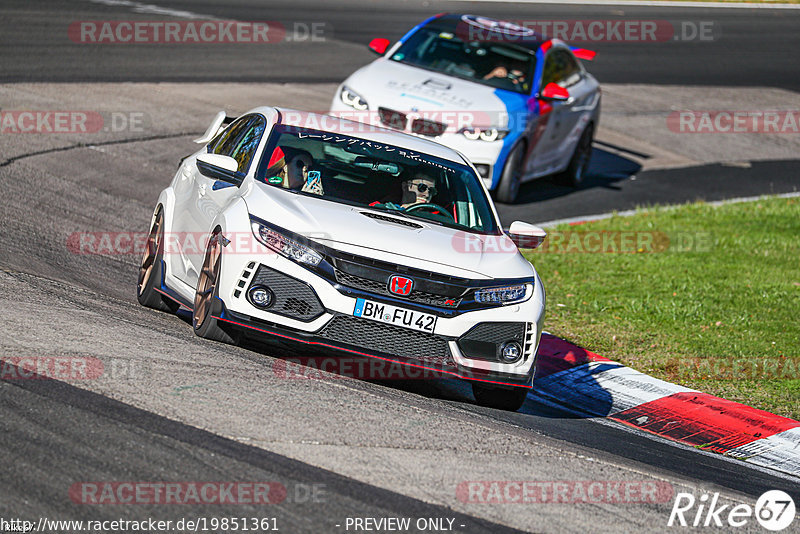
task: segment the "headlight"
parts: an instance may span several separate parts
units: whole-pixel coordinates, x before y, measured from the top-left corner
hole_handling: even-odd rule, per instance
[[[494,141],[499,138],[499,131],[496,129],[489,129],[481,132],[480,134],[480,138],[485,141],[489,142]]]
[[[298,242],[270,228],[255,221],[251,221],[251,226],[256,239],[262,244],[289,259],[297,262],[315,266],[321,262],[323,256],[309,247]]]
[[[470,140],[475,140],[480,139],[484,141],[491,142],[503,138],[508,134],[508,130],[502,130],[494,128],[490,128],[482,130],[478,128],[472,127],[470,128],[462,128],[459,133],[460,133]]]
[[[340,97],[343,103],[357,110],[366,110],[368,106],[367,102],[361,97],[347,87],[343,87],[340,94]]]
[[[521,284],[512,286],[492,288],[482,289],[475,291],[475,301],[482,303],[495,303],[506,304],[521,301],[525,299],[527,292],[528,284]]]

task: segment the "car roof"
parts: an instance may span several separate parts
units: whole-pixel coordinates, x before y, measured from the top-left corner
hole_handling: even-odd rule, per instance
[[[423,27],[439,31],[452,33],[462,38],[469,35],[469,41],[516,46],[535,53],[544,42],[550,39],[526,27],[523,34],[507,33],[497,27],[491,28],[480,23],[484,21],[501,25],[520,27],[513,22],[466,14],[442,14],[429,20]],[[479,30],[466,34],[471,25]]]
[[[340,134],[403,148],[462,164],[465,162],[458,152],[434,141],[381,127],[363,124],[359,122],[323,114],[279,107],[280,108],[256,108],[250,112],[263,113],[268,110],[277,110],[280,114],[279,124],[302,127],[320,131]]]

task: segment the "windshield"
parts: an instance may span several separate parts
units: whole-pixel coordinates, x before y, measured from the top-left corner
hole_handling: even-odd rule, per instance
[[[339,134],[282,125],[274,127],[255,179],[271,186],[284,188],[302,194],[380,211],[407,218],[411,225],[416,220],[474,232],[497,234],[499,230],[488,200],[476,174],[467,166],[403,148]]]
[[[409,37],[391,57],[391,60],[462,78],[488,86],[527,94],[530,92],[535,63],[535,55],[529,51],[515,46],[479,41],[462,41],[454,33],[428,28],[422,28]]]

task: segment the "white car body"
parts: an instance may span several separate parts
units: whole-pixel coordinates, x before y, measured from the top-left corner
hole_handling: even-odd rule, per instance
[[[497,190],[512,149],[521,144],[525,147],[517,181],[522,182],[567,170],[583,131],[596,129],[599,122],[600,96],[599,84],[574,57],[571,47],[559,40],[546,38],[511,23],[467,15],[442,14],[424,21],[391,46],[377,59],[353,73],[339,86],[331,104],[330,114],[412,133],[415,118],[424,118],[448,125],[443,133],[429,137],[466,155],[477,168],[488,190]],[[510,45],[534,57],[530,86],[525,90],[515,91],[484,85],[479,78],[475,81],[411,63],[398,52],[417,32],[430,31],[456,41],[464,27],[479,28],[475,33],[484,40],[502,33]],[[556,82],[568,91],[568,100],[555,102],[545,100],[541,94],[551,77],[543,75],[544,66],[559,54],[574,64],[575,75]],[[485,131],[494,129],[508,134],[494,140],[470,139],[461,132],[472,127]],[[394,124],[384,118],[387,109],[404,115],[408,119]],[[350,93],[361,98],[357,104],[347,100]],[[490,47],[497,39],[485,41],[473,41]],[[581,50],[585,57],[593,57],[593,53]]]
[[[206,146],[184,159],[170,185],[160,193],[153,218],[162,213],[164,241],[161,278],[153,288],[164,298],[191,310],[196,297],[206,249],[198,242],[216,231],[222,238],[221,269],[216,281],[214,318],[220,327],[272,334],[289,339],[397,361],[409,365],[440,365],[447,376],[465,378],[497,386],[530,388],[544,314],[545,296],[541,281],[533,266],[520,254],[510,237],[501,231],[493,235],[474,234],[417,219],[406,223],[383,212],[286,190],[255,178],[264,164],[273,129],[308,125],[310,118],[319,132],[343,132],[356,127],[355,123],[332,117],[267,107],[255,108],[225,127],[221,124],[224,114],[220,114],[200,141]],[[339,270],[359,264],[370,277],[383,268],[415,278],[413,285],[452,280],[485,288],[517,281],[525,285],[525,298],[510,305],[476,305],[466,311],[423,305],[379,289],[371,291],[341,283]],[[458,340],[480,323],[512,323],[521,326],[523,356],[513,363],[467,357]],[[431,334],[393,324],[387,331],[395,344],[376,350],[366,339],[358,339],[358,328],[380,337],[385,323],[353,316],[359,298],[437,316]],[[229,158],[208,151],[224,131],[254,123],[264,133],[252,141],[247,166],[236,169],[240,185],[209,177],[200,171],[210,163],[223,169]],[[363,142],[400,148],[463,165],[469,165],[461,154],[431,141],[381,128],[357,133]],[[326,259],[313,268],[278,253],[253,239],[256,226],[265,223],[318,251]],[[251,302],[248,292],[259,273],[268,273],[279,286],[272,289],[276,305],[263,310]],[[430,359],[411,348],[421,337],[447,351]],[[308,304],[316,313],[295,313],[285,304],[291,296],[313,300],[312,293],[319,301]],[[335,320],[355,329],[349,339],[328,333]],[[473,168],[469,167],[479,190],[486,196],[497,229],[500,223],[490,199]],[[522,233],[531,228],[515,223]],[[468,241],[467,252],[457,244]]]

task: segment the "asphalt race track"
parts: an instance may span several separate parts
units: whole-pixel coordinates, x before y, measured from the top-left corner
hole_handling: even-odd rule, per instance
[[[630,481],[669,484],[673,492],[720,493],[720,503],[750,503],[768,489],[784,489],[800,504],[799,480],[658,439],[600,420],[580,418],[530,397],[519,414],[476,407],[467,386],[454,381],[366,381],[322,373],[315,380],[286,378],[281,358],[298,352],[276,344],[231,347],[195,338],[186,319],[141,308],[134,299],[138,254],[78,254],[67,245],[74,232],[145,232],[157,194],[171,180],[177,160],[196,149],[192,142],[218,109],[244,110],[265,102],[317,110],[328,104],[335,84],[373,57],[362,45],[376,35],[394,38],[426,16],[444,11],[474,12],[499,17],[612,18],[713,21],[719,33],[713,42],[597,43],[598,59],[590,68],[607,87],[607,129],[598,134],[591,177],[581,190],[567,190],[546,179],[524,186],[518,204],[499,207],[504,224],[518,218],[534,222],[654,204],[798,191],[798,136],[746,140],[744,151],[738,140],[669,135],[662,123],[674,94],[689,102],[696,98],[725,99],[725,106],[755,109],[765,100],[779,108],[799,108],[800,72],[790,51],[800,49],[800,10],[671,8],[453,2],[227,2],[159,0],[151,4],[117,0],[28,2],[7,0],[0,9],[0,109],[93,109],[143,114],[147,127],[87,135],[3,134],[0,138],[0,239],[0,354],[4,357],[75,357],[101,360],[105,373],[93,380],[16,380],[5,366],[0,387],[2,411],[0,439],[0,517],[28,519],[162,519],[240,517],[274,518],[282,532],[347,532],[347,518],[448,518],[458,532],[598,532],[607,524],[622,532],[665,531],[673,499],[655,503],[476,504],[463,500],[459,484],[475,480]],[[80,20],[171,20],[189,15],[230,20],[277,20],[285,25],[322,23],[325,42],[283,42],[267,47],[240,45],[85,45],[69,42],[66,26]],[[285,498],[273,504],[85,504],[69,493],[72,485],[95,481],[171,482],[220,481],[276,482],[287,490]],[[760,530],[754,521],[743,532]]]

